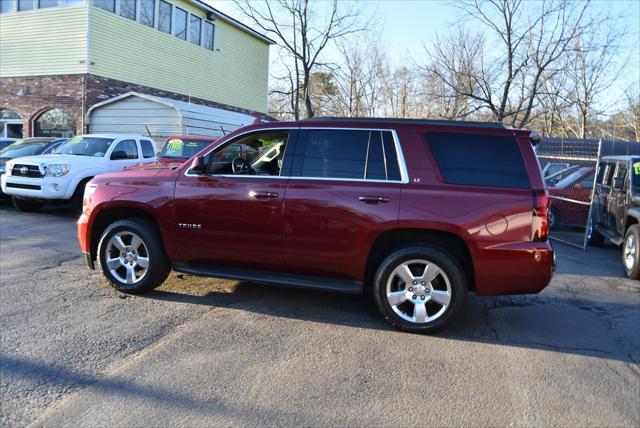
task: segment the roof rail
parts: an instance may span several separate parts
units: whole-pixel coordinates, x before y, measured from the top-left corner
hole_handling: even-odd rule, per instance
[[[302,121],[315,121],[338,122],[381,122],[403,124],[430,125],[441,126],[459,126],[480,127],[505,129],[504,125],[499,122],[485,122],[463,121],[452,120],[424,119],[411,119],[389,118],[357,117],[358,118],[340,117],[314,117],[312,118],[302,119]]]

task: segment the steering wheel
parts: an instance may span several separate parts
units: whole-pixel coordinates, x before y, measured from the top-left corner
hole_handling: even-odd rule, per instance
[[[236,174],[253,174],[255,173],[249,164],[244,159],[240,157],[235,157],[237,158],[234,158],[231,164],[233,173]]]

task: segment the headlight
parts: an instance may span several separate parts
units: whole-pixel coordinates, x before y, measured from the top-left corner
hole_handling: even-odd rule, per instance
[[[46,165],[45,176],[56,177],[60,177],[66,175],[70,170],[70,166],[67,164],[52,164],[47,166]]]

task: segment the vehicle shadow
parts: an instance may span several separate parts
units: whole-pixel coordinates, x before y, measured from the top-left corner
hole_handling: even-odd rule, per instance
[[[562,274],[602,277],[622,278],[625,281],[632,282],[626,276],[621,260],[621,247],[608,243],[600,247],[594,247],[588,246],[586,251],[558,242],[552,242],[557,256],[557,273]],[[640,283],[635,280],[635,284],[640,288]]]
[[[439,338],[521,347],[624,361],[636,364],[640,363],[640,338],[637,334],[637,326],[640,321],[640,308],[633,304],[593,301],[544,292],[538,295],[526,296],[480,297],[473,293],[469,294],[462,314],[448,329],[438,334]],[[377,311],[371,295],[347,295],[300,289],[268,286],[245,282],[240,282],[229,290],[211,290],[195,295],[189,290],[160,289],[141,297],[160,300],[235,309],[271,316],[369,329],[392,331]],[[179,275],[184,281],[189,277]],[[429,336],[424,336],[424,340],[429,340]]]
[[[65,204],[58,204],[46,205],[36,212],[28,212],[20,213],[20,211],[14,207],[10,199],[6,197],[2,197],[0,200],[0,212],[12,212],[19,213],[26,216],[46,216],[62,218],[67,218],[72,220],[76,220],[78,216],[71,211],[69,206]]]

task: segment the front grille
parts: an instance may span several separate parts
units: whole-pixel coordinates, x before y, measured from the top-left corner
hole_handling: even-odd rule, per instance
[[[7,183],[6,186],[7,187],[19,188],[24,189],[37,190],[41,190],[41,186],[37,185],[22,184],[14,183]]]
[[[44,176],[40,171],[39,167],[37,165],[33,165],[15,164],[12,169],[11,175],[21,177],[27,177],[40,178]]]

